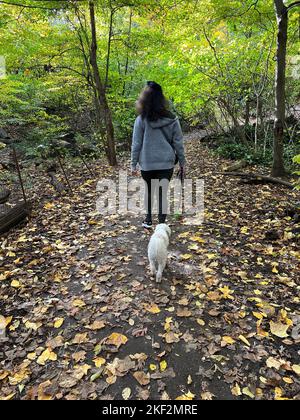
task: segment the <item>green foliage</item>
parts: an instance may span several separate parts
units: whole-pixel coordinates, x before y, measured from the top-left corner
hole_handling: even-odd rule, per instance
[[[230,0],[180,1],[171,3],[167,0],[136,0],[129,2],[125,0],[97,0],[96,4],[98,43],[98,62],[103,82],[108,71],[107,95],[113,117],[118,149],[123,150],[129,147],[135,113],[134,104],[146,80],[155,80],[163,85],[175,111],[182,120],[193,126],[203,125],[231,132],[244,122],[246,105],[250,100],[250,112],[253,124],[256,117],[256,95],[260,95],[263,105],[263,119],[272,118],[274,103],[274,56],[276,45],[276,28],[273,1],[260,2]],[[44,8],[21,8],[16,6],[0,4],[0,54],[6,58],[7,78],[0,80],[0,126],[11,128],[24,140],[23,149],[33,156],[39,143],[46,145],[61,134],[71,131],[83,136],[88,144],[100,138],[96,122],[94,95],[90,80],[88,50],[90,46],[90,36],[88,2],[38,1]],[[298,54],[300,43],[297,33],[298,24],[297,13],[292,12],[290,16],[287,73],[287,94],[288,104],[297,104],[300,81],[294,77],[294,57]],[[270,163],[269,146],[265,151],[262,133],[259,137],[259,151],[253,155],[253,135],[248,150],[236,135],[236,141],[220,144],[219,153],[228,158],[246,158],[250,161]],[[295,152],[293,146],[286,148],[286,160],[290,161]],[[109,31],[111,12],[112,16],[112,37],[108,61]],[[33,0],[24,0],[23,4],[37,5]]]
[[[297,155],[293,158],[293,162],[297,165],[300,165],[300,154],[298,155]],[[298,175],[299,176],[299,180],[296,186],[297,189],[300,190],[300,170],[296,171],[295,170],[295,175]]]
[[[239,143],[232,139],[224,138],[215,150],[215,153],[227,159],[236,160],[244,160],[250,164],[258,164],[269,165],[272,161],[272,151],[269,149],[263,153],[264,152],[254,152],[253,148],[244,144]]]

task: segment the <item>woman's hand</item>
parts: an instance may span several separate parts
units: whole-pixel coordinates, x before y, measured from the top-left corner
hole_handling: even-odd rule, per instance
[[[138,172],[139,173],[137,169],[132,169],[131,174],[133,176],[138,176]]]

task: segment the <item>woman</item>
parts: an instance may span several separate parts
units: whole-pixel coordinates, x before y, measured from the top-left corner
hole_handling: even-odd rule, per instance
[[[147,211],[146,218],[143,223],[143,227],[151,230],[152,224],[152,207],[155,190],[155,182],[161,181],[161,185],[168,184],[173,176],[174,167],[178,159],[182,174],[184,174],[185,168],[185,157],[182,131],[178,118],[171,113],[168,109],[168,103],[163,93],[162,87],[158,84],[154,82],[147,82],[147,86],[143,90],[137,103],[137,110],[139,115],[135,121],[133,137],[131,162],[132,174],[137,175],[137,167],[138,163],[141,170],[141,174],[147,186],[145,199]],[[167,193],[168,189],[159,186],[159,223],[165,223],[167,212]]]

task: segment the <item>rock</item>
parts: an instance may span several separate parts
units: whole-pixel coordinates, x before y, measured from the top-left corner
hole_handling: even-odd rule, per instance
[[[0,128],[0,137],[1,141],[3,139],[10,139],[10,137],[6,131],[4,129]]]

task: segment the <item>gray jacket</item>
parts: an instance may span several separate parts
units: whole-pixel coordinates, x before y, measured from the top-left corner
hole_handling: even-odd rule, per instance
[[[135,121],[132,146],[131,161],[132,170],[135,170],[138,163],[142,171],[169,169],[175,167],[175,149],[178,156],[180,165],[185,165],[185,157],[183,139],[183,135],[178,118],[163,118],[152,122],[139,116]],[[167,136],[167,140],[165,137],[160,127],[164,127],[164,131]]]

